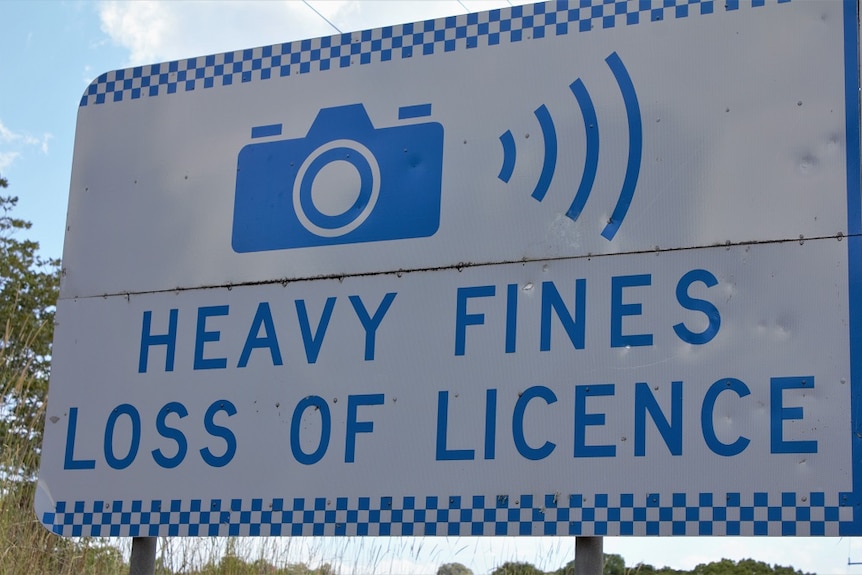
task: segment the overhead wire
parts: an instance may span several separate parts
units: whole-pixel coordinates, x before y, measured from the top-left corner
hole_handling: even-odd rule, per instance
[[[307,0],[302,0],[303,4],[304,4],[338,33],[340,34],[343,33],[334,23],[327,18],[319,11]],[[467,14],[471,13],[471,10],[460,0],[456,0],[459,5],[464,9]],[[505,1],[511,6],[510,0]]]
[[[303,3],[319,17],[338,33],[340,34],[344,33],[336,25],[319,11],[307,0],[302,0]],[[464,4],[462,0],[456,0],[457,3],[464,9],[467,14],[471,13],[471,10]],[[510,0],[505,0],[509,6],[513,6]]]
[[[302,0],[305,5],[309,8],[317,15],[340,34],[343,32],[321,13],[316,9],[306,0]]]

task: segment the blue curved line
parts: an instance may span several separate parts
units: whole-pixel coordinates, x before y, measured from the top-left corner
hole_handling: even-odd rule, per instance
[[[641,114],[636,93],[630,77],[618,54],[614,52],[606,58],[606,62],[613,73],[621,91],[626,111],[629,128],[629,151],[626,172],[619,199],[608,223],[601,234],[609,241],[613,239],[626,215],[632,200],[639,175],[641,165],[643,140]]]
[[[503,163],[498,178],[504,182],[508,183],[513,173],[516,159],[516,149],[514,139],[510,130],[508,130],[499,138],[502,145],[504,154]]]
[[[532,197],[541,202],[548,190],[555,171],[557,152],[557,141],[555,129],[552,119],[545,105],[544,104],[537,108],[534,113],[542,130],[544,142],[545,154],[542,170],[539,179],[533,192]]]
[[[581,79],[578,79],[569,86],[581,109],[585,124],[586,142],[586,157],[583,175],[575,196],[566,214],[571,220],[576,221],[580,215],[588,199],[594,184],[597,169],[599,153],[599,137],[598,124],[595,109],[590,96]]]

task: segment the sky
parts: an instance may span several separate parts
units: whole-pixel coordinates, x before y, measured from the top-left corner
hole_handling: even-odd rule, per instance
[[[165,2],[16,1],[2,0],[0,6],[0,173],[10,184],[9,192],[20,197],[15,215],[34,223],[28,237],[39,241],[43,257],[61,257],[78,105],[86,86],[101,73],[118,68],[284,42],[382,26],[506,6],[507,1],[477,0],[422,2],[371,1]],[[862,562],[862,540],[846,538],[637,538],[607,537],[604,543],[605,552],[623,555],[628,566],[640,562],[689,570],[698,564],[724,558],[739,559],[747,557],[817,573],[862,573],[862,566],[848,565],[848,560]],[[574,557],[573,538],[429,538],[422,541],[400,540],[355,544],[384,551],[376,569],[382,572],[433,573],[441,562],[460,561],[480,573],[488,572],[501,560],[528,561],[552,570]]]

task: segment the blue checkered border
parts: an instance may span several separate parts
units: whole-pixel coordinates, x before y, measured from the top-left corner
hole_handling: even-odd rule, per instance
[[[738,10],[741,0],[569,0],[513,7],[338,35],[113,71],[103,74],[91,83],[81,99],[80,107],[246,83],[287,76],[454,51],[544,38],[600,28],[604,29],[713,13],[717,10]],[[763,7],[767,0],[743,0],[744,6]],[[785,3],[791,0],[768,0],[774,3]]]
[[[369,536],[610,535],[647,535],[838,536],[841,523],[853,521],[853,493],[842,493],[828,498],[824,492],[772,494],[757,492],[751,494],[729,493],[720,496],[709,493],[634,496],[597,494],[589,501],[585,495],[460,496],[327,498],[198,500],[57,502],[54,511],[44,513],[40,520],[53,532],[65,536]]]

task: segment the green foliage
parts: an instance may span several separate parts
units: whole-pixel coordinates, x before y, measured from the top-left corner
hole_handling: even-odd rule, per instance
[[[648,564],[638,564],[632,567],[626,567],[623,557],[616,554],[604,554],[603,575],[814,575],[782,566],[769,564],[751,559],[745,559],[738,562],[727,559],[699,565],[693,571],[677,570],[667,567],[657,568]],[[545,572],[528,563],[519,563],[509,562],[505,563],[493,571],[491,575],[575,575],[574,560],[555,571]]]
[[[335,571],[330,564],[325,563],[316,568],[312,568],[304,563],[290,563],[276,557],[277,553],[269,553],[264,547],[256,546],[242,548],[239,538],[228,538],[223,549],[219,544],[212,549],[211,557],[202,567],[190,566],[181,567],[175,571],[170,570],[162,560],[155,571],[159,575],[221,575],[336,575]]]
[[[623,557],[617,554],[603,554],[603,575],[629,575],[635,573],[635,571],[626,569]],[[572,560],[558,570],[551,572],[547,575],[575,575],[575,560]]]
[[[63,575],[82,574],[100,575],[123,574],[128,573],[128,565],[124,563],[120,551],[103,540],[87,539],[74,540],[61,538],[48,531],[40,524],[32,510],[35,483],[28,481],[7,482],[0,500],[0,575],[27,573],[50,573]]]
[[[634,566],[625,570],[626,575],[690,575],[692,572],[680,570],[676,570],[666,566],[659,568],[655,568],[654,566],[647,564],[639,563]]]
[[[191,575],[321,575],[335,575],[335,572],[329,564],[325,564],[315,569],[310,567],[303,563],[289,564],[281,568],[275,566],[265,559],[261,558],[250,563],[235,555],[227,553],[216,563],[210,562],[200,570],[185,571],[184,574]]]
[[[721,561],[697,565],[690,575],[813,575],[788,567],[776,565],[773,566],[763,562],[750,559],[744,559],[737,562],[726,559],[722,559]]]
[[[54,311],[59,289],[59,259],[44,259],[38,255],[39,243],[17,237],[20,232],[30,229],[31,223],[13,216],[12,212],[19,199],[13,196],[0,196],[0,388],[3,398],[3,404],[0,410],[0,443],[6,451],[9,445],[20,445],[23,441],[34,455],[10,466],[5,457],[0,472],[17,478],[33,479],[38,463],[37,453],[40,444],[44,403],[50,369],[51,346],[53,335]],[[0,176],[0,189],[8,188],[8,181]]]
[[[604,554],[603,575],[626,575],[625,561],[624,561],[623,557],[617,554]]]
[[[437,570],[437,575],[473,575],[473,571],[462,564],[457,562],[455,563],[447,563],[440,566]]]
[[[506,562],[492,571],[491,575],[545,575],[545,573],[536,567],[529,563],[523,562]]]

